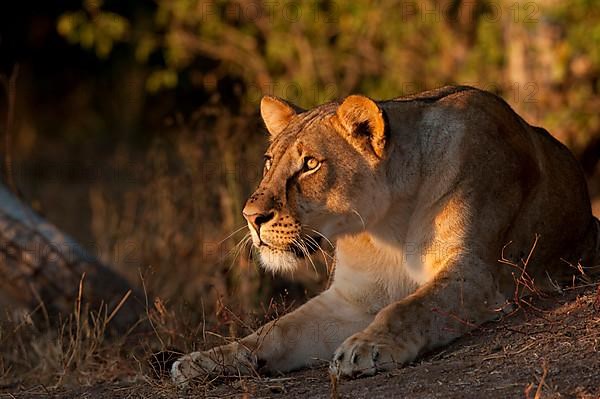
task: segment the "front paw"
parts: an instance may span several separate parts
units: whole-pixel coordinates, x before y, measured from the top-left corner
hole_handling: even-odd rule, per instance
[[[171,369],[171,377],[173,381],[178,387],[185,388],[192,379],[200,377],[213,377],[222,375],[237,374],[249,374],[255,371],[257,364],[256,356],[248,349],[236,343],[219,347],[203,352],[194,352],[186,355],[178,359],[173,365]]]
[[[374,333],[367,330],[357,333],[345,340],[342,344],[336,351],[330,366],[330,372],[338,376],[352,377],[373,375],[379,371],[390,370],[414,359],[417,351],[404,345],[396,343],[392,337],[386,333]]]
[[[171,379],[178,387],[183,388],[187,387],[190,381],[195,378],[202,376],[209,376],[214,373],[218,367],[217,362],[212,359],[211,358],[208,352],[194,352],[183,356],[174,362],[171,368]]]

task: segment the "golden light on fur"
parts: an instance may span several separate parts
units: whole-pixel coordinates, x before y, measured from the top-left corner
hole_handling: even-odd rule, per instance
[[[367,97],[359,95],[352,95],[347,97],[339,107],[336,113],[341,124],[348,134],[355,135],[362,133],[356,130],[366,127],[369,141],[378,157],[382,157],[386,143],[385,136],[385,124],[382,112],[375,102]]]
[[[283,372],[318,363],[318,359],[332,359],[331,370],[335,376],[369,375],[414,361],[420,354],[442,346],[495,317],[515,295],[515,266],[526,265],[528,281],[535,281],[537,289],[552,288],[548,281],[571,281],[573,270],[565,262],[584,265],[582,271],[590,275],[600,260],[600,222],[592,216],[586,184],[580,167],[567,149],[543,129],[526,124],[499,96],[473,88],[461,86],[444,88],[411,96],[379,102],[357,95],[347,97],[341,104],[329,103],[296,115],[291,105],[266,96],[260,108],[273,139],[267,151],[273,162],[257,189],[248,200],[245,209],[264,267],[274,271],[293,271],[318,233],[335,241],[336,269],[329,288],[302,306],[235,343],[183,356],[172,370],[173,381],[181,384],[213,367],[211,357],[218,353],[223,364],[234,370],[246,370],[261,364],[268,371]],[[541,237],[532,255],[531,244],[535,237]]]
[[[272,96],[264,96],[261,101],[260,108],[261,115],[268,131],[274,137],[281,133],[289,123],[291,119],[297,112],[285,101]]]
[[[266,247],[262,247],[259,252],[260,260],[261,263],[264,268],[275,273],[285,274],[290,273],[297,269],[300,263],[300,259],[292,253],[288,251],[279,250]]]

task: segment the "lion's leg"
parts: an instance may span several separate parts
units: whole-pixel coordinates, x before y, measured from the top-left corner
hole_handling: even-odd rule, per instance
[[[254,333],[239,341],[203,352],[196,352],[183,356],[172,367],[172,377],[176,383],[182,384],[190,379],[203,374],[215,374],[223,372],[247,373],[260,366],[269,371],[287,371],[314,364],[320,361],[329,361],[337,347],[349,336],[365,328],[373,320],[374,315],[347,301],[333,289],[329,289],[311,300],[296,310],[260,328]]]
[[[367,375],[413,361],[422,352],[444,345],[498,315],[496,310],[503,304],[506,298],[498,292],[497,283],[491,271],[482,261],[470,259],[465,263],[451,265],[411,295],[382,309],[366,329],[348,338],[336,351],[332,365],[332,371],[344,376]]]

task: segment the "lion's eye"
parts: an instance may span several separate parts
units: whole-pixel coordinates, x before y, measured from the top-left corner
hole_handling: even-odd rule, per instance
[[[316,159],[312,157],[307,157],[304,162],[304,167],[306,171],[310,171],[315,169],[319,167],[320,166],[320,162]]]

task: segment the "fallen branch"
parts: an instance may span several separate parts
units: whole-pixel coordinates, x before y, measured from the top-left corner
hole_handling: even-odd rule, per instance
[[[144,314],[144,307],[141,301],[142,295],[117,273],[88,253],[71,238],[59,230],[24,204],[2,184],[0,184],[0,277],[0,295],[7,302],[15,305],[14,309],[42,309],[45,317],[51,322],[59,319],[61,315],[70,315],[73,311],[73,304],[77,304],[80,310],[82,300],[90,310],[112,309],[109,319],[111,329],[122,333],[135,325]],[[85,273],[86,279],[85,289],[80,291],[82,277]]]

